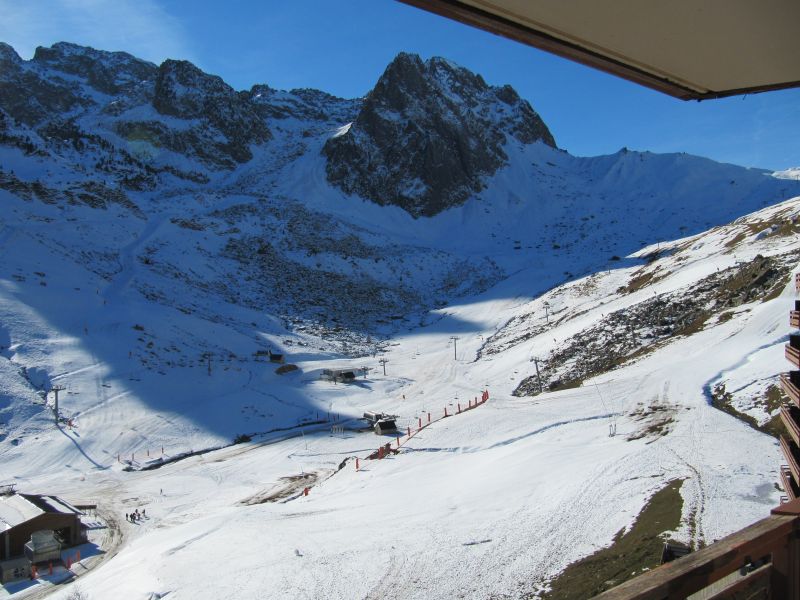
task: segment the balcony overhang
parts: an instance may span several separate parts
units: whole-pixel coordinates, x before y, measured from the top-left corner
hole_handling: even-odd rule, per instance
[[[800,389],[792,380],[793,374],[787,373],[782,373],[780,377],[781,386],[784,392],[793,404],[799,408],[800,408]]]
[[[682,99],[700,100],[800,86],[800,35],[796,32],[800,19],[800,3],[795,0],[707,0],[700,2],[693,0],[572,0],[565,2],[550,0],[400,0],[403,2],[604,71]]]
[[[800,348],[795,347],[790,344],[785,344],[785,357],[792,365],[796,369],[800,369]]]
[[[800,447],[800,409],[791,405],[783,405],[780,409],[780,417],[787,432],[796,445]]]
[[[800,460],[798,457],[800,450],[797,445],[793,442],[782,436],[779,439],[780,447],[789,469],[796,484],[800,484]]]

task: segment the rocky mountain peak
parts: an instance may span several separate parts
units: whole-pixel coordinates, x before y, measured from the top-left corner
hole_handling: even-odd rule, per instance
[[[445,94],[454,96],[473,105],[478,94],[486,91],[488,87],[482,77],[444,58],[436,57],[423,61],[417,54],[400,53],[387,67],[368,97],[375,103],[381,105],[385,108],[401,111],[414,105],[414,99]]]
[[[206,73],[188,61],[166,60],[158,68],[152,105],[161,114],[188,120],[200,120],[213,130],[195,131],[186,142],[197,150],[198,154],[208,160],[216,156],[221,158],[212,162],[232,168],[234,164],[248,161],[252,156],[249,145],[267,142],[272,136],[264,120],[250,100],[249,94],[237,92],[217,76]],[[222,134],[227,141],[220,142],[213,129]],[[210,154],[207,149],[214,149]]]
[[[482,77],[445,59],[437,57],[424,61],[417,55],[401,53],[392,61],[365,100],[357,117],[347,132],[329,139],[323,150],[327,158],[327,179],[349,193],[355,193],[381,204],[396,204],[415,216],[432,216],[450,207],[458,205],[483,188],[482,178],[491,175],[508,160],[502,146],[513,141],[524,144],[540,141],[555,148],[555,141],[540,117],[510,86],[490,87]]]
[[[61,77],[52,77],[53,71],[33,60],[25,62],[8,44],[0,44],[0,106],[14,119],[31,126],[39,126],[49,118],[62,115],[93,104],[93,100],[81,91],[79,82]],[[41,55],[42,48],[36,51]]]
[[[218,76],[207,74],[188,61],[168,59],[159,66],[157,75],[153,105],[160,113],[187,119],[200,118],[204,116],[207,105],[210,101],[234,97],[237,93]]]
[[[4,67],[12,65],[18,65],[22,63],[22,59],[12,47],[4,42],[0,42],[0,67]]]
[[[109,52],[65,42],[58,42],[49,48],[37,47],[31,63],[42,68],[54,70],[84,78],[92,88],[109,95],[117,95],[126,91],[140,82],[154,78],[157,68],[154,64],[137,58],[125,52]]]

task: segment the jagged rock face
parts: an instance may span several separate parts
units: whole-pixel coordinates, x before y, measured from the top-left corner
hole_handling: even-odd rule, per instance
[[[312,122],[316,121],[321,123],[332,121],[342,123],[354,120],[361,105],[361,99],[342,99],[315,89],[294,89],[288,92],[274,89],[266,85],[260,84],[252,87],[248,95],[256,110],[266,119],[300,119]]]
[[[229,158],[238,163],[248,162],[253,157],[248,145],[264,143],[272,137],[265,122],[255,110],[247,95],[237,93],[220,78],[205,73],[187,61],[166,60],[159,68],[155,86],[153,105],[159,113],[188,120],[197,119],[211,127],[212,131],[205,127],[201,130],[195,127],[184,137],[187,144],[192,146],[201,156],[205,155],[209,159],[216,155]],[[217,141],[214,129],[227,139],[223,142]],[[215,152],[207,153],[209,145]]]
[[[400,54],[389,66],[365,101],[358,116],[349,129],[327,141],[323,149],[327,159],[328,180],[349,193],[358,194],[377,203],[398,205],[414,216],[432,216],[446,209],[460,204],[482,188],[481,178],[494,173],[507,159],[502,145],[513,140],[523,144],[541,141],[555,148],[555,141],[544,123],[526,101],[522,100],[512,88],[488,86],[480,76],[440,58],[432,58],[424,63],[417,55]]]
[[[36,64],[27,69],[25,63],[9,45],[0,42],[0,105],[11,116],[17,120],[30,126],[36,126],[49,116],[70,112],[93,105],[93,100],[84,93],[77,82],[58,77],[43,77]]]
[[[63,42],[37,50],[32,60],[22,60],[10,46],[0,43],[0,106],[6,122],[3,139],[29,153],[49,154],[87,164],[119,178],[122,186],[137,190],[154,189],[161,172],[192,182],[208,181],[203,171],[233,170],[252,159],[255,147],[286,162],[308,151],[315,139],[326,140],[328,179],[345,190],[382,204],[397,204],[416,216],[431,215],[458,204],[482,188],[484,176],[494,173],[507,159],[502,147],[509,142],[526,144],[539,140],[554,146],[552,136],[532,108],[509,87],[490,87],[482,78],[443,59],[420,60],[417,56],[401,54],[392,62],[366,99],[342,99],[311,89],[279,91],[260,84],[247,91],[237,92],[216,76],[208,75],[187,61],[168,60],[158,66],[123,52],[106,52]],[[344,133],[351,122],[350,132],[327,139],[337,128]]]
[[[245,93],[237,93],[218,77],[206,74],[188,62],[169,60],[158,66],[123,52],[107,52],[62,42],[47,48],[38,47],[31,61],[23,61],[10,46],[0,43],[0,106],[8,116],[38,132],[44,139],[57,140],[73,139],[81,141],[73,146],[79,149],[98,145],[91,140],[98,125],[125,140],[124,151],[136,150],[138,159],[150,162],[145,153],[138,151],[143,144],[154,153],[166,149],[214,169],[232,169],[252,158],[251,145],[263,144],[272,138],[265,118]],[[185,120],[187,125],[175,127],[175,119]],[[159,114],[169,118],[151,118]]]
[[[33,58],[33,62],[45,67],[85,79],[90,86],[106,95],[115,95],[129,91],[142,81],[152,80],[155,76],[157,69],[155,65],[124,52],[106,52],[62,42],[48,48],[38,47]]]

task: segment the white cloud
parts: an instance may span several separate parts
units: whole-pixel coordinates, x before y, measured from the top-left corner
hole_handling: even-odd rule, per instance
[[[58,41],[67,41],[104,50],[128,52],[140,58],[159,63],[168,58],[194,60],[192,48],[181,22],[163,9],[156,0],[0,0],[0,40],[9,44],[25,59],[31,58],[37,46],[49,46]]]

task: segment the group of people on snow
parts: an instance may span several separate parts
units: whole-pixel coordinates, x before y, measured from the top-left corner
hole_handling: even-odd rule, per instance
[[[127,512],[125,515],[126,521],[133,523],[146,519],[146,509],[143,509],[140,514],[137,508],[133,513],[128,514]]]

